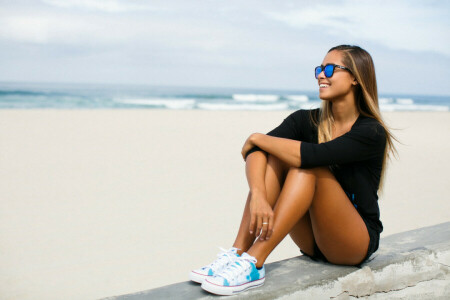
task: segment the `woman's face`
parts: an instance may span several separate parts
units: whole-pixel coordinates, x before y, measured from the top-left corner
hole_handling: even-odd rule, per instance
[[[354,83],[356,83],[355,78],[349,71],[339,68],[335,68],[332,77],[327,78],[322,70],[318,77],[319,93],[319,97],[323,100],[334,101],[345,98],[349,96],[353,96],[353,91]],[[348,67],[342,63],[342,52],[335,50],[333,50],[326,55],[322,63],[323,66],[330,64],[334,64],[346,67]],[[321,84],[325,84],[327,86],[320,87]]]

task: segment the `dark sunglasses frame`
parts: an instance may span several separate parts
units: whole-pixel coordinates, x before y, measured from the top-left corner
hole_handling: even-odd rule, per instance
[[[352,73],[350,69],[346,67],[340,65],[332,64],[328,64],[324,66],[323,65],[317,66],[315,69],[315,78],[318,79],[318,77],[322,71],[323,71],[326,78],[329,78],[333,76],[335,68],[338,68],[346,70],[351,73]],[[329,66],[333,66],[332,70],[331,68],[331,74],[329,74],[330,70],[329,72],[325,69]],[[318,69],[320,69],[320,72],[318,72]],[[329,75],[328,77],[328,73]]]

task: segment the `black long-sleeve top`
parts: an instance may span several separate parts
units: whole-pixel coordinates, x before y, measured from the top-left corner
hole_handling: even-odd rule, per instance
[[[349,131],[343,135],[328,142],[318,144],[318,127],[319,109],[312,110],[298,110],[288,116],[279,126],[267,133],[267,135],[301,141],[301,168],[310,168],[322,166],[328,166],[365,222],[369,226],[379,234],[383,231],[378,203],[378,191],[386,142],[386,134],[384,129],[378,121],[372,118],[360,115]],[[248,151],[247,156],[254,151],[264,151],[257,146]]]

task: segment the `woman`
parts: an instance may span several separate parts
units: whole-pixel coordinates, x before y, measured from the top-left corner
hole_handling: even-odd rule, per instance
[[[223,295],[231,295],[262,285],[265,279],[264,261],[288,233],[304,255],[341,265],[358,265],[366,261],[378,248],[380,233],[383,229],[380,217],[377,192],[383,177],[387,158],[390,152],[395,151],[392,134],[382,120],[378,105],[377,87],[374,66],[370,54],[358,46],[340,45],[329,50],[321,65],[314,70],[319,87],[319,97],[323,100],[321,109],[295,111],[276,128],[266,135],[257,133],[251,135],[244,144],[242,154],[246,163],[246,173],[250,190],[238,234],[232,248],[219,254],[219,258],[211,264],[190,273],[191,280],[202,283],[202,288],[212,293]]]

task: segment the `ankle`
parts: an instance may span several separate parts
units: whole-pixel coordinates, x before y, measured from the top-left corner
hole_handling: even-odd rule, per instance
[[[247,251],[245,250],[249,250],[248,249],[237,244],[234,244],[232,247],[236,248],[238,250],[236,250],[238,255],[241,256],[242,254],[243,253]]]
[[[257,255],[256,255],[250,251],[248,251],[247,254],[249,254],[249,255],[254,257],[257,261],[255,264],[256,268],[259,269],[263,267],[265,260],[266,259],[261,257]]]

